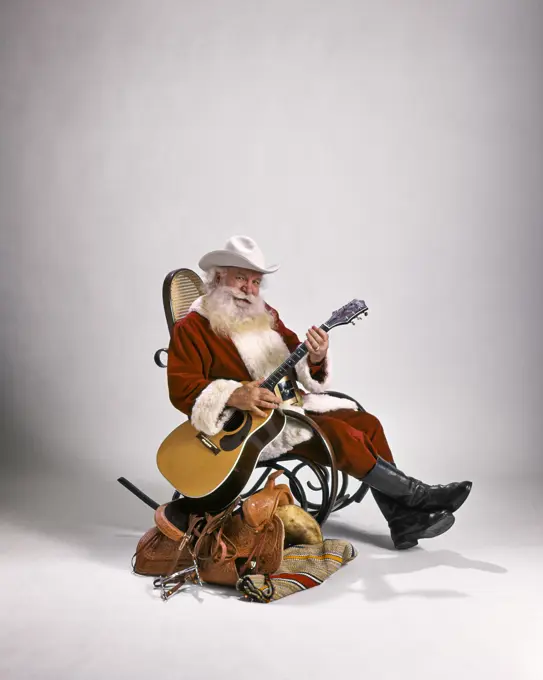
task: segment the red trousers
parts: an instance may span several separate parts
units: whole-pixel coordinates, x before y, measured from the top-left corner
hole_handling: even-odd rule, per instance
[[[328,438],[336,456],[338,469],[356,478],[361,479],[372,469],[378,456],[390,462],[394,460],[381,423],[375,416],[369,413],[346,409],[320,414],[307,411],[307,415],[313,419]],[[321,446],[313,439],[296,446],[289,453],[304,456],[325,464],[326,459]]]

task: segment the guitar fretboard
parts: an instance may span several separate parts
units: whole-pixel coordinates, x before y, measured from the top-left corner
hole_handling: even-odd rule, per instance
[[[294,352],[292,352],[286,360],[271,374],[260,384],[260,387],[273,391],[277,384],[290,370],[294,368],[299,361],[308,353],[308,350],[304,343],[301,343]],[[326,322],[319,327],[327,332],[329,329]]]

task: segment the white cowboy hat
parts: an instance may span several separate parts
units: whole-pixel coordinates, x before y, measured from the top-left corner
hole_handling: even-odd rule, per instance
[[[204,271],[214,266],[238,267],[253,270],[265,274],[273,273],[279,269],[279,265],[270,265],[266,266],[262,252],[254,240],[246,236],[233,236],[227,242],[224,249],[211,251],[202,257],[199,262],[199,267]]]

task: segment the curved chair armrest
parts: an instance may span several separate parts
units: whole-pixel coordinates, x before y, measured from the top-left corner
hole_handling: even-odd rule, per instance
[[[323,393],[332,396],[334,396],[347,399],[355,403],[360,411],[365,412],[367,412],[366,411],[358,401],[354,398],[344,393],[336,391],[327,391]]]
[[[342,473],[344,478],[342,487],[338,493],[335,505],[332,509],[332,512],[342,509],[354,502],[360,503],[367,493],[369,489],[368,485],[361,481],[357,490],[352,494],[346,493],[348,476],[344,473]],[[356,403],[358,410],[365,413],[367,412],[358,401],[349,395],[336,391],[326,391],[325,394],[348,399]]]
[[[157,366],[161,367],[162,368],[166,368],[167,364],[162,363],[160,356],[161,353],[165,353],[167,355],[168,351],[167,348],[162,348],[158,350],[157,350],[154,355],[154,360]]]
[[[325,502],[315,517],[316,521],[321,525],[326,521],[336,503],[338,491],[338,472],[334,450],[327,436],[314,420],[307,416],[298,412],[287,409],[283,409],[284,414],[293,419],[304,423],[310,427],[320,440],[328,458],[330,471],[330,484],[329,495]],[[289,458],[288,453],[283,457],[279,458],[284,460]]]

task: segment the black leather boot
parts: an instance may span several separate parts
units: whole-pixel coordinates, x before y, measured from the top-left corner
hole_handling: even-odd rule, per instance
[[[455,519],[451,513],[445,510],[433,512],[427,512],[408,508],[400,504],[395,500],[372,488],[371,490],[378,506],[388,523],[392,540],[396,549],[403,550],[416,546],[419,539],[433,538],[444,533],[453,526]]]
[[[462,505],[467,498],[472,488],[472,483],[467,481],[445,485],[429,485],[406,475],[392,464],[379,457],[375,465],[369,473],[362,480],[371,488],[381,492],[401,504],[409,508],[414,508],[428,512],[443,510],[454,512]]]

